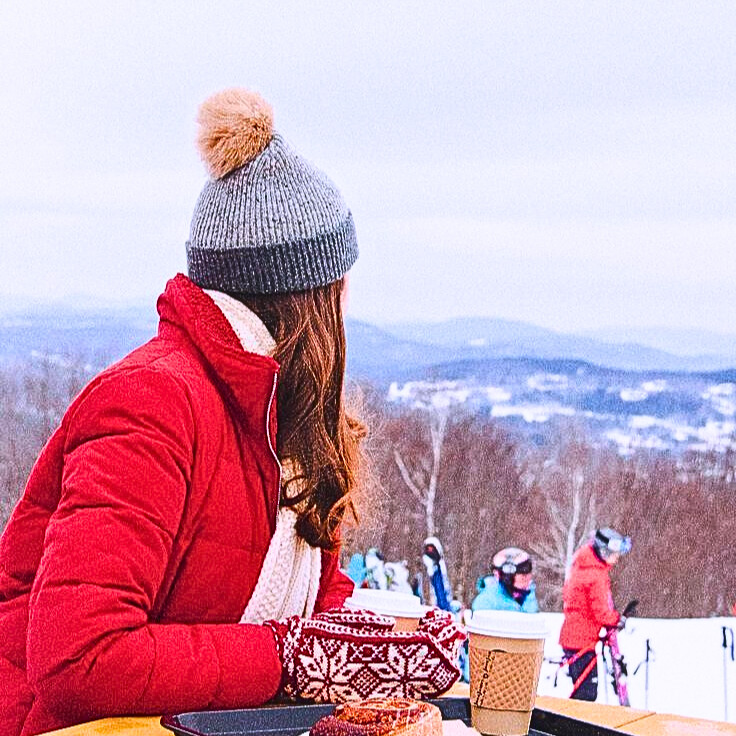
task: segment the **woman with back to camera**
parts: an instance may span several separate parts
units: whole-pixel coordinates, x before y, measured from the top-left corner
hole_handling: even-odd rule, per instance
[[[434,696],[449,688],[458,676],[455,661],[462,635],[449,616],[430,611],[415,633],[392,633],[393,619],[341,608],[354,585],[338,570],[339,529],[359,483],[362,424],[346,412],[343,400],[345,349],[342,309],[348,271],[358,257],[353,218],[334,184],[273,131],[271,109],[258,95],[235,88],[211,97],[200,109],[199,147],[211,175],[197,202],[187,246],[188,276],[173,277],[158,301],[158,336],[94,378],[73,402],[38,459],[0,543],[0,736],[27,736],[105,716],[246,707],[261,704],[277,695],[330,701],[375,695]],[[307,666],[326,648],[343,664],[326,672]],[[352,677],[361,669],[372,670],[369,678]]]

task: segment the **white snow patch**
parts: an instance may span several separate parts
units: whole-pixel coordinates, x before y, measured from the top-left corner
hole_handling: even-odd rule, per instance
[[[640,384],[643,390],[649,393],[659,393],[663,392],[667,389],[668,385],[666,380],[662,379],[656,379],[658,380],[645,381]]]
[[[629,455],[637,449],[647,449],[664,450],[669,449],[669,444],[662,438],[654,434],[647,435],[629,434],[619,429],[613,429],[604,433],[606,438],[617,445],[619,453],[624,456]]]
[[[736,415],[736,401],[720,397],[714,397],[712,400],[713,409],[724,416],[732,417]]]
[[[492,386],[486,386],[483,390],[489,402],[493,404],[507,402],[512,398],[512,393],[504,388]]]
[[[722,644],[724,625],[728,638],[736,628],[736,619],[732,617],[689,619],[654,619],[630,618],[625,630],[619,634],[619,646],[628,665],[629,674],[627,683],[632,707],[723,722],[727,705],[730,722],[736,722],[736,663],[726,656]],[[573,683],[555,663],[546,660],[558,660],[563,652],[557,643],[563,616],[559,613],[544,613],[550,632],[545,644],[545,656],[537,693],[558,697],[568,697]],[[618,704],[602,665],[599,669],[599,703]],[[647,639],[651,649],[647,687],[647,669],[644,663]],[[557,687],[554,686],[554,674],[558,672]]]
[[[400,386],[396,381],[390,384],[387,397],[389,401],[401,401],[410,400],[419,396],[428,396],[438,392],[452,391],[457,388],[458,382],[454,381],[440,381],[436,382],[422,381],[410,381]]]
[[[629,425],[632,429],[648,429],[656,426],[658,420],[654,417],[649,415],[635,415],[630,418]]]
[[[574,409],[557,405],[493,405],[491,412],[492,417],[502,417],[521,416],[526,423],[542,423],[548,421],[553,415],[566,416],[574,416]]]
[[[470,340],[468,344],[472,347],[483,347],[488,344],[488,340],[485,338],[474,338]]]
[[[400,388],[397,382],[392,382],[389,387],[387,395],[387,401],[401,401],[410,399],[411,393],[410,384],[405,384]]]
[[[544,391],[562,390],[568,387],[568,382],[567,376],[556,374],[539,373],[528,377],[526,383],[528,388],[533,390]]]
[[[701,395],[703,399],[710,400],[714,410],[727,417],[736,416],[736,384],[732,383],[723,383],[717,385],[708,387]]]
[[[452,390],[438,391],[431,396],[429,402],[434,408],[444,409],[456,404],[462,404],[467,400],[471,393],[470,389],[456,389]]]
[[[415,408],[426,409],[432,408],[439,409],[446,409],[453,405],[465,403],[472,393],[473,389],[465,385],[460,386],[458,381],[440,381],[436,382],[420,381],[412,381],[400,386],[395,381],[390,384],[387,395],[388,401],[408,403]]]
[[[721,422],[712,420],[708,420],[705,425],[697,430],[697,437],[704,442],[709,449],[719,449],[724,450],[732,446],[736,445],[736,423],[732,422]]]
[[[723,383],[711,386],[702,394],[702,398],[710,398],[714,396],[731,396],[736,395],[736,384],[728,382],[730,383]]]
[[[626,402],[636,402],[641,401],[647,398],[649,394],[646,390],[639,388],[625,388],[620,390],[619,394],[621,399]]]

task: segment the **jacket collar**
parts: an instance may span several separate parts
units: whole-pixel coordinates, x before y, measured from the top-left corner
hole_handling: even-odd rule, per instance
[[[609,565],[598,557],[595,553],[591,545],[588,544],[578,550],[575,556],[575,563],[580,567],[584,567],[588,568],[592,567],[606,570],[609,569]]]
[[[239,424],[248,436],[259,439],[265,435],[275,448],[276,416],[275,391],[279,365],[272,357],[245,351],[238,337],[220,308],[216,306],[212,298],[182,274],[177,274],[167,285],[157,304],[160,317],[159,335],[171,330],[185,333],[210,370],[226,402],[230,403]]]
[[[211,298],[223,314],[236,335],[244,351],[261,355],[273,356],[276,348],[276,343],[266,327],[258,316],[243,303],[223,292],[214,290],[204,289],[205,293]]]

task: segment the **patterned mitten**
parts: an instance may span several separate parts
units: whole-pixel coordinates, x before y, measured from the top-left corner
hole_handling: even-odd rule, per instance
[[[364,611],[339,610],[318,614],[309,620],[294,616],[284,620],[263,622],[274,632],[283,669],[280,692],[290,697],[298,697],[321,702],[340,702],[371,697],[394,697],[431,698],[446,692],[459,677],[458,654],[465,635],[449,613],[432,610],[420,622],[416,632],[393,632],[394,619]]]

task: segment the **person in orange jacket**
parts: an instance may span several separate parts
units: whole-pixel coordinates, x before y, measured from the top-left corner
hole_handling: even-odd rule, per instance
[[[571,698],[592,701],[596,701],[598,686],[596,645],[602,628],[622,627],[624,619],[614,606],[610,585],[609,572],[623,554],[630,552],[631,540],[609,527],[596,530],[591,541],[575,553],[569,575],[563,586],[563,604],[564,618],[559,638],[574,684]]]

